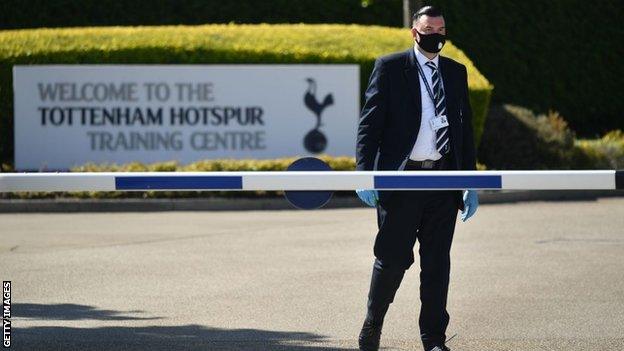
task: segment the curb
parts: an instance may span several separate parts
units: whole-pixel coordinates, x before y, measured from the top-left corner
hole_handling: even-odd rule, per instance
[[[73,199],[69,198],[49,199],[0,199],[0,213],[48,213],[81,212],[143,212],[166,211],[229,211],[252,210],[296,210],[285,198],[277,198],[198,198],[148,199]],[[533,201],[560,201],[593,200],[603,197],[624,197],[624,190],[541,190],[529,191],[523,190],[513,191],[479,190],[479,204],[494,204]],[[323,209],[348,208],[368,208],[355,196],[334,196]]]

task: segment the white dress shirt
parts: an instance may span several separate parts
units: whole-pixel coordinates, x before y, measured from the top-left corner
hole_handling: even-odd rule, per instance
[[[413,147],[409,158],[417,161],[429,159],[430,160],[438,160],[443,156],[437,151],[436,144],[436,133],[431,127],[429,121],[435,117],[435,108],[433,103],[422,80],[422,76],[418,73],[420,81],[421,104],[422,108],[420,127],[416,141]],[[414,49],[417,61],[420,65],[430,87],[433,91],[432,77],[432,73],[431,69],[425,65],[428,61],[432,61],[438,68],[439,54],[430,60],[419,51],[415,44]],[[443,89],[441,74],[440,76],[440,84]]]

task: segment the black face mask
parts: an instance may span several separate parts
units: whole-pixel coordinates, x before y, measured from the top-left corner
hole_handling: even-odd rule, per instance
[[[420,41],[416,40],[419,46],[425,51],[433,53],[437,53],[441,50],[445,43],[445,35],[439,34],[441,33],[424,34],[417,31],[420,37]]]

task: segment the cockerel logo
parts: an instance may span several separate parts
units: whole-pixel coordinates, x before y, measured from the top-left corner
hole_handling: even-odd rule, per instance
[[[324,110],[329,106],[334,104],[333,95],[330,93],[326,95],[322,102],[317,101],[316,90],[317,86],[316,81],[312,78],[305,78],[309,85],[304,97],[304,103],[308,109],[314,113],[317,119],[316,127],[310,131],[306,135],[304,139],[304,146],[310,153],[319,153],[325,150],[327,143],[327,138],[320,130],[320,126],[322,126],[321,117]]]

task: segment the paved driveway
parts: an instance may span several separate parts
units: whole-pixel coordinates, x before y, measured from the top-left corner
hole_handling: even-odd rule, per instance
[[[156,213],[0,214],[0,277],[12,281],[12,349],[90,350],[101,349],[150,350],[357,350],[356,340],[364,315],[372,262],[372,248],[376,226],[374,209],[326,209],[314,211],[168,212]],[[454,350],[624,350],[624,198],[602,198],[597,201],[534,202],[480,206],[476,216],[465,223],[458,219],[452,251],[452,272],[449,299],[450,324],[447,335],[459,334],[448,344]],[[419,307],[417,263],[407,273],[386,320],[381,344],[388,350],[421,350],[417,321]]]

